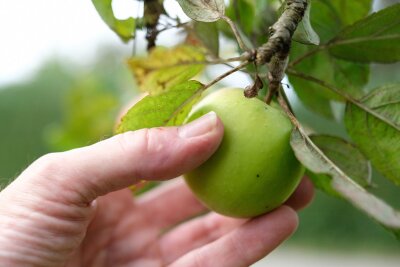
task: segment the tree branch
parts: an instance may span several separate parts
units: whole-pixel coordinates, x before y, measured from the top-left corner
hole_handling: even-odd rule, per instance
[[[154,47],[156,46],[156,41],[158,34],[157,27],[160,16],[165,12],[163,5],[157,0],[145,0],[144,3],[144,14],[143,16],[144,20],[144,24],[146,28],[146,32],[147,48],[148,51]]]
[[[284,12],[282,14],[276,23],[269,29],[270,35],[268,42],[259,48],[257,52],[257,64],[262,65],[269,62],[274,55],[287,56],[289,52],[293,35],[298,25],[302,19],[304,15],[305,11],[307,7],[307,0],[287,0]]]
[[[268,73],[267,77],[269,82],[269,90],[265,98],[265,103],[269,104],[272,100],[273,96],[277,94],[281,82],[284,77],[288,62],[289,58],[287,55],[282,57],[278,56],[273,56],[269,64],[268,65]]]
[[[268,70],[269,90],[265,100],[268,105],[273,97],[278,91],[281,82],[285,74],[288,62],[288,57],[290,50],[293,35],[298,25],[302,19],[307,8],[307,0],[287,0],[284,12],[282,14],[276,23],[269,29],[270,33],[270,37],[267,43],[257,49],[256,62],[259,66],[268,63]]]
[[[183,66],[198,65],[216,65],[223,64],[229,66],[227,67],[236,68],[228,63],[241,61],[239,62],[245,62],[246,64],[247,65],[251,59],[252,55],[248,53],[244,53],[240,56],[226,59],[220,58],[212,58],[208,60],[193,60],[183,61],[168,65],[165,65],[161,67],[159,67],[145,68],[149,71],[153,71],[161,69],[165,69],[170,68]]]

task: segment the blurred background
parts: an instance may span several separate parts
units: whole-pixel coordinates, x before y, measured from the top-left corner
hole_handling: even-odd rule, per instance
[[[121,107],[139,93],[124,61],[132,54],[132,42],[126,45],[103,23],[90,1],[71,0],[67,1],[24,0],[0,1],[0,32],[2,41],[0,47],[0,188],[4,187],[35,159],[48,152],[61,151],[90,144],[111,136],[116,117]],[[400,243],[389,233],[345,202],[317,192],[315,199],[311,206],[300,213],[300,226],[294,236],[275,252],[254,266],[373,266],[400,266]],[[289,92],[295,103],[295,111],[303,122],[312,124],[317,131],[345,136],[345,131],[332,122],[312,114],[297,101],[293,92]],[[400,64],[388,65],[372,65],[371,70],[371,79],[368,86],[372,88],[388,81],[400,81]],[[380,178],[378,173],[374,173],[373,179],[378,185],[373,191],[400,210],[400,194],[390,182]],[[122,19],[132,15],[127,10],[141,11],[136,1],[126,0],[114,0],[113,7],[117,17]],[[171,34],[180,35],[175,32],[161,35],[157,42],[164,45],[170,45],[179,38],[171,38]],[[235,76],[224,83],[238,85],[247,85],[246,77]],[[144,33],[138,32],[137,52],[144,51]],[[374,10],[398,1],[374,1]],[[167,7],[172,10],[180,10],[175,0],[167,0]]]

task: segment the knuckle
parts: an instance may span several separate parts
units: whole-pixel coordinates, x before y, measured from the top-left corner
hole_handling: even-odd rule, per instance
[[[161,128],[154,128],[150,129],[146,129],[143,134],[143,152],[150,155],[159,151],[162,149],[162,145],[159,141],[160,134],[161,132]]]
[[[138,154],[142,155],[152,155],[162,150],[164,145],[159,141],[162,139],[161,136],[162,128],[146,128],[131,132],[127,132],[120,135],[118,141],[120,148],[124,154],[129,155],[140,153]]]
[[[299,220],[297,212],[292,209],[291,207],[284,205],[280,208],[286,217],[286,224],[289,232],[292,233],[297,229],[299,222]]]
[[[128,157],[132,155],[138,150],[143,151],[142,147],[145,147],[147,142],[147,135],[148,129],[141,129],[143,130],[125,132],[117,136],[117,141],[119,148],[123,155]]]
[[[216,217],[215,214],[211,214],[211,218],[210,216],[208,221],[207,219],[204,223],[205,232],[208,233],[209,236],[208,237],[210,241],[213,240],[217,239],[218,236],[220,236],[221,228],[221,224],[218,215]]]
[[[38,174],[51,174],[59,171],[62,166],[61,165],[62,160],[61,157],[61,153],[50,153],[42,156],[38,159],[30,166],[30,170],[33,171]]]
[[[174,140],[174,132],[163,128],[150,128],[124,133],[118,136],[114,143],[117,147],[118,151],[117,153],[123,157],[122,161],[126,163],[127,168],[132,168],[137,176],[149,178],[154,176],[165,177],[170,176],[175,171],[170,167],[180,161],[182,156],[175,151],[179,151],[179,145]]]
[[[241,240],[237,240],[234,236],[230,236],[229,240],[230,244],[227,246],[230,246],[234,255],[237,255],[237,258],[238,266],[248,266],[253,262],[251,256],[249,256],[248,251],[243,245],[241,242]]]
[[[135,137],[135,132],[133,132],[129,131],[118,135],[116,137],[117,143],[119,147],[119,148],[122,152],[122,154],[128,154],[129,156],[129,149],[131,141],[130,140]]]

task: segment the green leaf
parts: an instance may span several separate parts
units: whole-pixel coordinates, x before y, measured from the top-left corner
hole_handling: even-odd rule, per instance
[[[330,57],[331,63],[332,63],[334,79],[330,83],[343,91],[347,94],[353,97],[360,97],[365,94],[363,88],[369,81],[370,71],[370,67],[369,65],[346,61]]]
[[[334,66],[330,56],[328,53],[320,52],[313,56],[305,59],[295,66],[294,69],[297,71],[305,73],[319,79],[332,82],[335,80],[334,75],[335,77],[334,71],[335,72]],[[316,88],[313,92],[328,99],[342,100],[338,96],[327,89],[318,85],[310,84],[310,88]],[[310,46],[299,44],[294,43],[291,52],[290,56],[295,59],[300,55],[307,53],[313,49]]]
[[[329,1],[338,13],[342,22],[344,26],[352,24],[368,15],[371,9],[372,5],[372,1],[370,0],[359,0],[355,1],[343,0],[327,0],[325,1]]]
[[[255,0],[237,0],[235,1],[231,1],[229,5],[226,10],[226,15],[232,20],[239,25],[242,31],[248,36],[250,36],[254,28],[255,23],[256,5]]]
[[[343,60],[337,59],[331,56],[326,52],[321,52],[307,59],[306,59],[294,68],[299,71],[315,77],[316,78],[324,81],[340,89],[347,94],[357,98],[364,95],[363,87],[369,82],[370,69],[368,65],[345,61]],[[315,88],[316,93],[328,99],[339,101],[345,100],[323,87],[314,83],[308,82],[308,86],[311,88]]]
[[[326,174],[316,173],[313,172],[307,169],[306,170],[305,175],[310,178],[315,188],[316,188],[322,191],[326,194],[334,197],[341,198],[341,195],[334,190],[331,185],[332,180],[330,176]]]
[[[202,44],[210,51],[212,55],[217,56],[219,55],[219,34],[218,30],[217,25],[214,21],[214,23],[208,23],[195,21],[193,25],[195,34]]]
[[[321,43],[325,43],[327,42],[338,34],[342,28],[368,15],[368,13],[371,8],[371,0],[359,0],[355,1],[343,0],[312,0],[311,19],[311,24],[321,39]]]
[[[369,78],[369,66],[364,64],[349,62],[337,59],[333,57],[326,51],[321,51],[303,60],[298,64],[294,66],[295,70],[307,74],[324,81],[342,90],[347,94],[356,97],[364,95],[363,88],[367,83]],[[333,115],[330,104],[330,100],[341,101],[345,101],[326,88],[311,81],[300,78],[293,75],[289,75],[289,79],[301,101],[311,110],[328,118],[333,118]],[[295,59],[313,50],[312,47],[294,43],[291,53],[291,58]]]
[[[69,90],[63,109],[64,116],[63,120],[51,126],[46,134],[46,140],[52,148],[61,151],[67,150],[87,145],[97,141],[102,137],[111,135],[113,127],[115,123],[115,117],[118,111],[118,100],[117,93],[110,90],[110,88],[95,77],[89,77],[85,76],[85,79],[77,81],[75,86]]]
[[[292,132],[291,145],[297,157],[303,165],[313,173],[325,175],[324,185],[329,186],[330,184],[329,190],[346,200],[354,206],[359,209],[387,229],[393,232],[397,238],[400,238],[400,212],[396,210],[380,199],[370,193],[356,183],[351,179],[336,165],[316,146],[304,132],[302,129],[297,128]]]
[[[330,42],[329,51],[335,56],[347,60],[366,63],[375,62],[386,63],[395,62],[400,60],[400,46],[395,44],[400,43],[400,4],[396,4],[383,10],[373,14],[362,20],[344,29],[335,39]]]
[[[289,79],[295,90],[298,97],[309,110],[314,112],[325,117],[326,118],[333,119],[334,117],[330,102],[330,99],[320,94],[321,89],[326,90],[318,85],[307,80],[302,79],[291,75],[289,75]]]
[[[356,97],[361,97],[364,93],[363,89],[369,80],[369,66],[367,65],[338,59],[334,57],[327,51],[321,50],[305,58],[299,63],[295,65],[294,69],[324,81],[342,90],[347,94]],[[311,24],[321,38],[322,43],[326,43],[336,35],[343,26],[363,17],[367,14],[371,6],[371,0],[352,1],[338,0],[313,0],[311,11]],[[324,87],[311,81],[289,75],[289,79],[301,101],[311,110],[327,118],[333,118],[333,114],[330,103],[331,100],[340,101],[345,100]],[[315,47],[306,46],[298,43],[293,43],[290,57],[293,62],[316,49]],[[348,15],[353,13],[353,16]]]
[[[276,7],[280,5],[279,0],[236,0],[234,1],[227,1],[229,2],[226,7],[226,16],[230,18],[238,27],[244,41],[248,47],[260,46],[267,41],[268,33],[268,29],[277,19]],[[217,24],[220,31],[222,33],[228,38],[237,41],[229,25],[223,21],[219,21]]]
[[[311,15],[310,16],[311,24],[319,36],[321,43],[325,43],[335,36],[339,32],[342,27],[342,22],[340,16],[338,12],[332,4],[330,0],[312,0],[312,8],[310,11]]]
[[[311,24],[310,18],[311,2],[312,1],[308,0],[308,5],[302,20],[298,26],[293,36],[293,40],[305,44],[319,45],[320,41],[320,39],[318,35],[313,28]]]
[[[332,136],[324,135],[313,135],[309,137],[313,143],[318,146],[321,151],[335,164],[351,178],[361,186],[366,187],[371,185],[371,169],[370,164],[363,154],[352,144],[341,138]]]
[[[97,11],[105,23],[125,42],[127,42],[134,37],[135,29],[135,18],[129,18],[124,20],[120,20],[115,17],[112,8],[112,0],[92,0],[92,4],[93,3]]]
[[[360,100],[361,104],[367,108],[368,112],[353,104],[349,103],[347,104],[345,120],[346,127],[350,136],[360,149],[371,161],[374,166],[384,175],[398,185],[400,185],[400,84],[395,84],[378,88],[374,90],[369,94]]]
[[[168,90],[175,85],[180,84],[192,78],[204,69],[204,64],[200,63],[205,59],[203,48],[185,45],[180,45],[169,49],[164,47],[155,47],[147,57],[135,57],[128,60],[128,64],[135,77],[140,89],[151,94],[158,94]]]
[[[168,91],[154,96],[147,96],[134,105],[121,120],[116,132],[120,133],[128,131],[132,131],[144,128],[148,128],[164,126],[173,126],[182,124],[187,115],[190,111],[191,107],[199,100],[204,85],[199,82],[191,80],[175,86]]]
[[[211,22],[219,20],[224,15],[225,11],[225,7],[224,0],[215,0],[211,1],[207,0],[177,0],[186,15],[192,19],[198,21],[207,22]]]
[[[251,38],[259,46],[265,43],[268,39],[269,34],[268,30],[270,26],[271,26],[277,21],[279,17],[276,11],[276,7],[280,5],[282,1],[280,0],[271,0],[267,1],[263,0],[254,0],[255,4],[255,15],[253,19],[254,21],[254,27]]]

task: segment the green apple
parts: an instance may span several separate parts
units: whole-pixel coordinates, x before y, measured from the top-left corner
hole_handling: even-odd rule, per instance
[[[304,172],[304,168],[296,158],[289,142],[292,129],[292,124],[282,110],[266,104],[257,98],[248,99],[244,97],[242,89],[221,89],[207,96],[196,105],[188,116],[187,121],[191,121],[211,111],[215,111],[224,124],[224,136],[221,144],[215,154],[203,164],[194,170],[184,175],[186,182],[197,197],[209,208],[221,214],[233,217],[254,217],[268,212],[284,203],[296,188]]]

